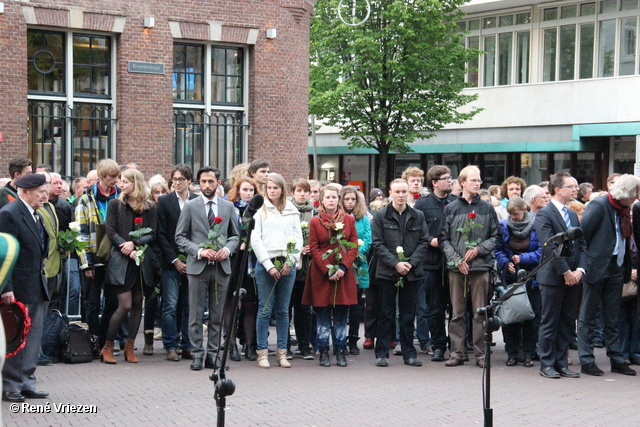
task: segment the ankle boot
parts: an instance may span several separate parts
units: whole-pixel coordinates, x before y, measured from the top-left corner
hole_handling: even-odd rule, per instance
[[[290,368],[291,366],[290,362],[287,359],[287,350],[286,348],[284,349],[277,349],[277,360],[280,367],[285,368]]]
[[[271,367],[270,366],[268,359],[268,349],[263,349],[265,350],[257,350],[257,358],[259,368],[263,368],[267,369]]]
[[[132,339],[128,339],[126,342],[124,349],[124,355],[125,361],[129,362],[130,363],[138,363],[138,359],[134,352],[134,341],[136,341]]]
[[[241,358],[239,353],[238,350],[237,344],[233,343],[234,344],[230,344],[229,351],[229,358],[234,361],[241,361]]]
[[[245,358],[250,361],[254,361],[257,360],[257,356],[255,346],[252,344],[247,344],[245,352]]]
[[[336,357],[337,366],[342,367],[346,367],[347,365],[346,354],[346,350],[344,349],[342,350],[338,350]]]
[[[320,352],[319,365],[325,367],[330,367],[330,356],[328,351],[326,350],[321,350]]]
[[[151,331],[145,331],[144,333],[145,345],[144,343],[143,355],[153,355],[154,353],[153,345],[154,341],[154,333],[151,329]]]
[[[115,360],[113,352],[114,346],[114,341],[106,341],[105,344],[102,349],[101,354],[101,362],[103,362],[109,364],[116,364],[116,360]]]

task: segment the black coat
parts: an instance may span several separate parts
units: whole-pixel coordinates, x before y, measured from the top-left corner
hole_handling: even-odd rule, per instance
[[[17,239],[20,245],[20,250],[16,264],[2,293],[13,292],[16,299],[25,304],[29,304],[49,300],[49,296],[45,278],[43,274],[44,260],[48,253],[48,234],[44,232],[45,241],[41,243],[39,232],[34,219],[26,205],[20,199],[10,203],[0,210],[0,232],[11,234]]]
[[[541,269],[536,276],[536,281],[544,285],[550,285],[561,286],[565,285],[564,273],[568,271],[574,271],[578,268],[583,268],[588,275],[587,264],[586,243],[584,239],[566,243],[572,246],[572,257],[568,258],[558,258],[552,261]],[[543,260],[555,250],[556,245],[550,245],[545,249],[545,242],[556,234],[567,231],[567,227],[562,216],[556,207],[551,202],[537,213],[535,223],[535,229],[542,247]],[[569,215],[572,227],[579,227],[579,221],[575,212],[569,210]]]
[[[429,243],[440,235],[444,221],[444,216],[443,212],[445,207],[450,203],[456,199],[450,193],[442,200],[437,197],[432,193],[417,200],[413,208],[420,211],[424,214],[424,216],[428,229],[428,239]],[[431,270],[444,268],[443,258],[443,254],[439,247],[434,247],[429,244],[425,260],[425,268]]]
[[[399,261],[396,249],[399,245],[403,247],[405,256],[412,267],[406,277],[410,281],[419,280],[424,274],[424,258],[429,244],[427,227],[423,214],[407,205],[404,213],[401,217],[390,203],[385,207],[375,212],[371,223],[372,237],[372,247],[374,252],[375,266],[375,278],[389,280],[396,280],[398,276],[394,267]],[[403,224],[400,218],[405,219]]]
[[[157,212],[157,243],[162,255],[162,268],[168,270],[174,270],[173,261],[178,258],[180,252],[175,240],[175,236],[176,226],[181,213],[178,199],[176,193],[171,193],[162,196],[158,199]],[[189,193],[188,200],[198,197],[197,194]]]

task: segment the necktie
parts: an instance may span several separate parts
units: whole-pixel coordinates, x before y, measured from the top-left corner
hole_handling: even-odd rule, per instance
[[[617,259],[617,265],[622,266],[624,259],[626,249],[625,245],[626,241],[622,237],[620,229],[620,216],[616,214],[616,229],[618,250]]]
[[[568,211],[568,209],[565,205],[565,207],[563,207],[563,213],[564,221],[567,227],[567,228],[571,228],[571,222]]]
[[[40,241],[41,245],[44,245],[44,227],[40,216],[39,213],[35,212],[34,214],[36,221],[36,225],[38,229],[40,237]]]
[[[208,214],[208,219],[210,227],[212,229],[215,223],[215,216],[213,208],[213,201],[210,201],[207,203],[209,207]]]

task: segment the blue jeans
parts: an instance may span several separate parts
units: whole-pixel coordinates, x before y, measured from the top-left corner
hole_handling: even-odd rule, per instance
[[[264,268],[261,263],[257,263],[255,270],[256,283],[258,292],[258,309],[256,326],[257,342],[257,350],[264,350],[268,348],[268,339],[269,321],[273,310],[275,309],[276,320],[277,346],[278,349],[287,349],[289,325],[289,314],[288,314],[290,299],[294,284],[296,275],[296,269],[295,264],[291,269],[288,275],[282,277],[276,282],[274,278]]]
[[[189,306],[188,301],[188,283],[187,276],[181,274],[175,270],[163,270],[162,275],[162,328],[163,344],[166,350],[176,349],[180,347],[185,350],[190,348],[188,333]],[[181,309],[181,318],[179,323],[177,317],[179,304]],[[181,337],[181,341],[179,341],[178,334],[178,325],[180,325]]]
[[[346,350],[347,323],[349,310],[349,305],[338,305],[336,306],[314,307],[317,321],[317,346],[320,351],[329,351],[330,347],[329,338],[332,334],[332,325],[333,327],[334,351]],[[333,326],[332,323],[332,311],[333,313]]]

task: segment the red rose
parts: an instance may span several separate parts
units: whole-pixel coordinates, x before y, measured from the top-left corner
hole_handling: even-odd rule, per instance
[[[319,207],[319,201],[314,201],[314,207],[317,208]]]
[[[134,224],[137,225],[142,225],[143,223],[143,218],[139,217],[138,217],[134,219]]]
[[[223,220],[223,218],[218,216],[217,215],[214,219],[214,221],[216,224],[220,224]]]
[[[471,219],[475,219],[477,215],[475,212],[469,212],[468,214],[468,218]]]

